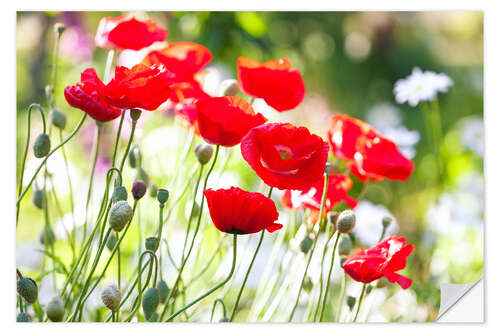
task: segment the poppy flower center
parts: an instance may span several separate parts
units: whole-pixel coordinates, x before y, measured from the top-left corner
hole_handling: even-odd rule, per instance
[[[292,159],[293,155],[290,149],[290,148],[282,146],[277,146],[276,148],[282,160],[288,160]]]

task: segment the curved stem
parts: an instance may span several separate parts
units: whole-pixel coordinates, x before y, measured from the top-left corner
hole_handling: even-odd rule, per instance
[[[356,322],[359,312],[362,300],[365,292],[366,286],[366,284],[363,284],[363,287],[361,293],[359,297],[357,310],[355,316],[353,320],[353,322]]]
[[[210,320],[210,322],[212,322],[214,313],[217,303],[220,303],[222,307],[223,311],[223,316],[225,319],[226,315],[226,308],[224,303],[222,299],[219,298],[215,300],[213,305]]]
[[[333,249],[331,262],[329,270],[327,282],[326,287],[324,294],[323,302],[320,315],[319,321],[321,322],[323,318],[326,305],[328,297],[328,294],[330,283],[334,262],[336,250],[340,236],[341,233],[337,231],[337,236],[334,245]]]
[[[166,323],[172,320],[179,314],[183,312],[193,305],[197,303],[201,300],[208,296],[228,282],[231,278],[234,272],[236,264],[237,248],[237,234],[233,235],[233,257],[231,269],[229,274],[224,280],[208,291],[180,309],[166,319]]]

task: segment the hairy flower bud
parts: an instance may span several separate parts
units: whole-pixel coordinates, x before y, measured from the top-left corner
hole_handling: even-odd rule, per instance
[[[145,194],[147,189],[146,185],[143,181],[139,180],[136,180],[133,184],[132,189],[131,191],[134,199],[137,200],[141,199]]]
[[[303,239],[300,244],[300,247],[301,251],[305,254],[307,254],[311,248],[313,243],[313,241],[310,235],[306,235]]]
[[[40,233],[39,238],[41,244],[50,246],[54,244],[55,240],[55,235],[51,227],[49,226],[44,226]]]
[[[107,240],[106,245],[109,251],[112,251],[114,248],[117,242],[117,238],[114,233],[111,233]]]
[[[152,236],[145,239],[145,248],[153,252],[156,252],[159,246],[159,241],[158,237],[154,236]]]
[[[138,109],[131,109],[130,112],[130,117],[133,121],[137,121],[140,117],[142,112]]]
[[[38,296],[38,287],[36,283],[33,279],[27,277],[23,277],[17,281],[17,291],[20,296],[28,303],[33,305],[36,301]]]
[[[16,322],[30,322],[32,321],[30,316],[27,313],[21,312],[17,315],[16,320]]]
[[[340,240],[338,248],[339,255],[347,255],[351,252],[352,248],[352,242],[349,236],[345,235],[343,235]]]
[[[304,290],[308,293],[310,293],[312,289],[313,286],[311,278],[308,276],[306,276],[306,278],[304,282]]]
[[[146,171],[142,168],[138,168],[135,179],[137,181],[143,181],[146,186],[150,185],[149,184],[149,176]]]
[[[219,322],[222,323],[229,322],[229,319],[226,317],[224,317],[220,319]]]
[[[148,321],[149,322],[157,322],[159,318],[159,317],[158,313],[154,312],[156,313],[153,313]]]
[[[115,203],[119,201],[126,201],[128,196],[126,188],[123,186],[117,186],[116,188],[115,186],[112,196],[112,203]]]
[[[159,304],[159,292],[157,288],[150,288],[144,293],[143,297],[142,304],[144,315],[144,316],[148,321],[152,315],[156,310],[156,309]]]
[[[113,311],[117,309],[120,303],[121,299],[121,293],[119,289],[116,285],[112,284],[109,284],[102,290],[101,295],[101,299],[104,305],[109,309]]]
[[[158,200],[160,204],[165,204],[167,201],[169,197],[169,191],[165,189],[159,189],[157,192],[157,200]]]
[[[351,296],[347,296],[347,297],[346,301],[348,306],[351,311],[353,310],[356,300],[356,297]]]
[[[391,223],[392,222],[392,218],[388,216],[387,216],[382,219],[382,224],[384,229],[388,227]]]
[[[331,162],[327,162],[325,168],[325,173],[329,174],[327,175],[332,175],[337,174],[339,173],[339,169],[337,164]]]
[[[156,198],[158,190],[158,188],[156,184],[151,184],[149,187],[149,194],[151,198]]]
[[[50,118],[53,125],[58,128],[62,130],[66,127],[67,118],[65,114],[61,111],[57,109],[53,109],[50,113]]]
[[[135,169],[138,165],[138,158],[140,161],[141,155],[140,157],[140,152],[137,145],[134,144],[129,151],[128,156],[128,161],[131,168]]]
[[[32,202],[37,208],[42,209],[43,209],[44,201],[44,194],[43,190],[39,189],[35,189],[33,192],[32,197]]]
[[[336,222],[339,215],[339,213],[334,211],[330,212],[328,212],[327,217],[327,221],[333,225],[336,229]]]
[[[65,311],[64,306],[62,299],[58,296],[54,296],[49,302],[47,305],[46,310],[47,317],[52,321],[55,322],[59,322],[63,320],[64,314]]]
[[[205,164],[209,162],[212,156],[213,152],[213,148],[211,145],[202,143],[196,146],[194,150],[196,156],[200,164],[204,165]]]
[[[371,294],[369,293],[373,290],[373,286],[372,285],[368,285],[366,288],[366,295]]]
[[[344,210],[344,211],[340,213],[337,219],[336,224],[337,230],[341,233],[347,233],[351,232],[355,225],[356,219],[354,212],[351,210]]]
[[[165,302],[169,292],[169,288],[167,284],[164,280],[160,280],[157,285],[158,291],[159,291],[160,303],[162,303],[163,304]]]
[[[346,257],[342,257],[340,260],[340,266],[343,267],[343,265],[348,258]]]
[[[235,96],[238,94],[240,90],[239,85],[237,80],[231,79],[226,79],[220,84],[219,91],[219,95],[222,96]]]
[[[34,143],[33,149],[35,157],[40,158],[45,157],[50,151],[51,142],[50,144],[50,138],[47,134],[43,133],[36,138],[36,139]]]
[[[133,211],[127,201],[117,201],[111,208],[109,221],[110,225],[113,230],[118,232],[122,230],[130,221],[132,219]]]
[[[58,33],[60,35],[64,32],[66,28],[65,24],[61,23],[56,23],[54,26],[54,32]]]

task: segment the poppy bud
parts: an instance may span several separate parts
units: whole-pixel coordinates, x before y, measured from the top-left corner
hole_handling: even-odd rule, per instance
[[[348,306],[351,311],[353,310],[356,300],[356,297],[351,296],[347,296],[347,297],[346,301]]]
[[[112,251],[114,248],[117,242],[117,239],[114,233],[111,233],[109,237],[108,238],[106,245],[109,250]]]
[[[339,215],[339,213],[334,211],[330,212],[328,212],[327,217],[327,221],[330,222],[336,229],[336,222]]]
[[[140,152],[137,146],[137,145],[134,144],[129,151],[128,156],[128,160],[130,167],[135,169],[137,166],[137,159],[140,159]]]
[[[40,233],[39,238],[41,244],[51,246],[54,244],[55,240],[55,235],[51,227],[49,226],[45,226]],[[47,244],[44,242],[47,241]]]
[[[235,96],[239,93],[240,89],[237,80],[231,79],[226,79],[220,84],[219,91],[219,95],[222,96]]]
[[[338,249],[339,255],[347,255],[351,252],[352,246],[352,242],[349,236],[345,235],[343,235],[340,240],[339,245],[339,251]]]
[[[115,203],[119,201],[126,201],[128,196],[126,188],[123,186],[117,186],[116,188],[115,186],[112,196],[112,203]]]
[[[37,189],[33,191],[32,198],[32,202],[37,208],[42,209],[43,209],[44,199],[44,194],[43,190],[39,189]]]
[[[151,184],[149,188],[149,193],[151,198],[156,198],[158,190],[158,188],[156,184]]]
[[[63,23],[56,23],[54,26],[54,32],[58,33],[60,35],[65,31],[66,27]]]
[[[169,292],[169,288],[167,284],[164,280],[160,280],[157,285],[157,288],[159,292],[160,302],[161,303],[163,304],[165,302]]]
[[[325,169],[325,171],[328,175],[332,175],[337,174],[339,173],[339,169],[337,164],[331,162],[327,162]]]
[[[101,295],[101,299],[103,303],[106,307],[112,311],[116,310],[118,307],[120,303],[121,299],[121,293],[119,289],[116,285],[112,284],[108,285],[102,290]]]
[[[67,119],[66,114],[61,111],[57,109],[53,109],[52,111],[51,109],[50,115],[51,121],[54,126],[62,130],[65,128]]]
[[[157,198],[160,203],[161,204],[165,204],[167,201],[169,197],[169,191],[165,189],[159,189],[157,193]]]
[[[157,288],[150,288],[144,293],[143,297],[142,304],[144,315],[144,317],[148,320],[149,320],[159,304],[159,292]]]
[[[45,157],[50,151],[50,139],[48,135],[44,133],[42,133],[35,140],[33,148],[35,157],[40,158]]]
[[[372,291],[373,287],[372,285],[368,285],[366,289],[366,293],[367,295]]]
[[[136,121],[140,118],[142,112],[138,109],[131,109],[130,111],[130,115],[131,119],[135,122]]]
[[[304,289],[307,293],[311,293],[309,292],[311,291],[313,286],[311,278],[308,276],[306,276],[306,278],[304,282]]]
[[[229,319],[226,317],[224,317],[219,320],[220,323],[229,322]]]
[[[147,189],[146,185],[143,181],[139,180],[136,180],[133,184],[131,192],[132,192],[133,196],[134,199],[137,200],[141,199],[145,194]]]
[[[17,291],[20,296],[27,302],[30,304],[34,304],[36,302],[38,294],[38,287],[36,283],[33,279],[27,277],[23,277],[17,281]]]
[[[312,238],[308,235],[306,235],[303,239],[300,244],[300,247],[301,251],[305,254],[307,254],[310,249],[311,249],[313,242]]]
[[[212,156],[213,152],[213,148],[211,145],[202,143],[197,145],[194,150],[196,156],[200,164],[204,165],[205,164],[209,162]]]
[[[153,313],[148,321],[151,322],[157,322],[159,318],[159,316],[156,312],[154,313]]]
[[[110,225],[113,230],[118,232],[122,230],[130,221],[132,219],[133,211],[127,201],[117,201],[111,208],[110,216],[109,221]]]
[[[338,217],[336,223],[337,230],[341,233],[349,233],[354,227],[356,218],[354,212],[351,210],[346,210],[342,212],[338,215]]]
[[[145,239],[145,248],[153,252],[156,252],[159,246],[159,241],[158,237],[154,236],[152,236]]]
[[[32,321],[30,316],[27,313],[21,312],[17,315],[16,320],[16,322],[30,322]]]
[[[391,223],[392,222],[392,218],[388,216],[387,216],[382,219],[382,224],[384,229],[388,227]]]
[[[136,177],[135,180],[143,181],[146,186],[148,186],[149,182],[149,177],[147,173],[143,168],[139,168],[137,171]]]
[[[65,312],[64,305],[61,298],[58,296],[54,296],[49,302],[46,309],[46,313],[49,319],[54,322],[58,322],[62,321]]]

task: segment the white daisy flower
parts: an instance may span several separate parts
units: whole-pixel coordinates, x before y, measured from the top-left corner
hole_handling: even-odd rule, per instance
[[[407,102],[411,106],[417,106],[422,101],[430,101],[434,99],[439,92],[443,93],[447,92],[449,87],[453,85],[453,81],[445,73],[437,73],[430,71],[423,71],[419,68],[415,67],[412,72],[412,74],[405,78],[398,80],[395,84],[393,91],[396,101],[401,104]]]
[[[483,121],[481,117],[471,117],[464,122],[462,126],[462,132],[461,139],[462,145],[466,147],[482,157],[484,156],[484,126]]]

